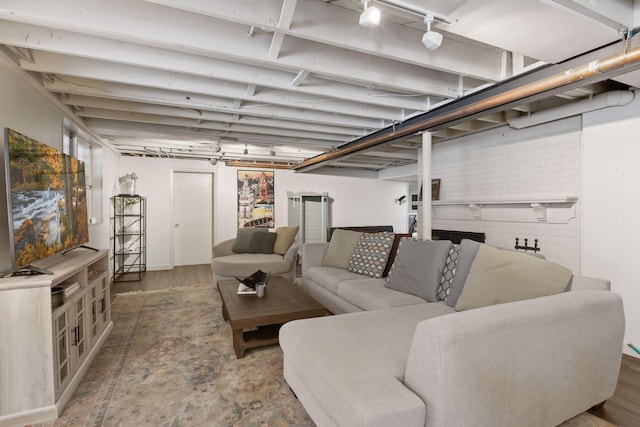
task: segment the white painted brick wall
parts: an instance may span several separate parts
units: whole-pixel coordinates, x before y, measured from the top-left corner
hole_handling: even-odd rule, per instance
[[[571,118],[545,125],[518,131],[505,127],[435,145],[432,152],[432,178],[441,178],[440,201],[474,201],[540,199],[550,198],[555,199],[572,196],[581,197],[581,123],[579,118]],[[516,236],[520,239],[519,244],[524,245],[524,238],[528,239],[529,246],[533,246],[536,238],[543,255],[550,260],[564,265],[579,274],[580,268],[580,210],[581,203],[578,199],[575,218],[561,224],[554,224],[541,221],[520,221],[506,216],[504,221],[433,219],[432,227],[436,229],[460,230],[486,233],[487,243],[497,246],[513,248]],[[510,215],[505,208],[504,215]],[[459,209],[468,209],[463,205]]]

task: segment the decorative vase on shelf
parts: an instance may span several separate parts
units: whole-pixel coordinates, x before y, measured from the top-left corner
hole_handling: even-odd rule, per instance
[[[134,195],[136,194],[136,185],[137,175],[133,172],[120,178],[121,194]]]

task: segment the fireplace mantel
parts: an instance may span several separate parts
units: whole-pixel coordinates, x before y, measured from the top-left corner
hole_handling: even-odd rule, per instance
[[[446,209],[450,215],[457,208],[466,206],[471,214],[471,218],[454,218],[458,219],[487,220],[517,221],[523,221],[522,215],[511,215],[507,214],[506,210],[512,211],[527,208],[532,210],[535,221],[547,221],[557,223],[565,223],[569,220],[575,217],[575,205],[579,198],[572,195],[560,198],[522,199],[465,200],[459,201],[440,200],[431,202],[433,207],[434,218],[438,218],[443,214]],[[547,211],[552,208],[556,214],[552,215]],[[486,214],[491,210],[493,214],[488,216]]]

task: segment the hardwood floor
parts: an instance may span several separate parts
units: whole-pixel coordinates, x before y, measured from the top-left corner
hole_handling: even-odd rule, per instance
[[[609,422],[618,426],[631,427],[640,427],[640,359],[624,354],[622,360],[619,378],[614,396],[606,402],[602,408],[589,411],[591,413]]]
[[[141,281],[122,282],[112,283],[111,288],[112,297],[119,293],[138,291],[160,290],[175,287],[182,287],[200,284],[211,284],[213,280],[211,268],[210,264],[200,264],[202,265],[178,266],[171,270],[149,271],[145,272]]]
[[[617,426],[630,427],[640,427],[640,359],[627,355],[623,355],[618,383],[614,396],[600,409],[589,411],[595,415]],[[155,271],[147,271],[141,281],[112,283],[112,296],[118,293],[137,291],[159,290],[174,287],[181,287],[199,284],[212,283],[212,272],[209,264],[185,266],[177,267],[171,270]]]

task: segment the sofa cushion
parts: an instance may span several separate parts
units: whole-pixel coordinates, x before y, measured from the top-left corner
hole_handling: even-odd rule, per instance
[[[348,230],[336,229],[332,235],[331,240],[322,260],[322,265],[325,266],[347,269],[352,254],[357,245],[359,238],[363,233]]]
[[[333,420],[340,420],[340,425],[351,426],[416,425],[424,423],[425,412],[424,403],[410,390],[403,383],[407,357],[416,326],[420,321],[450,313],[452,309],[444,304],[425,304],[392,309],[371,311],[287,322],[280,330],[279,341],[284,353],[285,365],[285,380],[289,374],[288,369],[294,369],[298,377],[318,403]],[[416,408],[422,408],[418,414],[414,412]]]
[[[449,250],[446,262],[437,291],[436,296],[438,301],[446,301],[449,295],[451,287],[456,270],[460,249],[460,244],[452,244]]]
[[[572,274],[571,270],[561,265],[514,251],[498,249],[482,243],[478,250],[455,308],[457,311],[551,295],[563,292],[569,284]]]
[[[266,272],[270,272],[273,274],[279,274],[289,272],[291,267],[289,262],[280,255],[276,254],[236,254],[213,258],[212,262],[212,268],[216,275],[245,277],[250,275],[259,269]]]
[[[307,278],[319,286],[329,291],[336,295],[339,283],[345,280],[363,279],[363,276],[341,268],[318,266],[313,266],[308,268],[307,273]]]
[[[394,264],[388,278],[386,287],[414,295],[430,302],[437,301],[436,294],[445,265],[451,242],[447,240],[440,241],[403,239],[400,243]]]
[[[276,233],[270,233],[265,229],[239,229],[237,233],[236,239],[231,250],[237,254],[246,253],[255,253],[272,254],[276,237]]]
[[[427,304],[422,298],[407,293],[401,292],[385,287],[386,280],[382,278],[366,278],[368,279],[348,280],[339,283],[337,291],[337,295],[346,301],[365,311],[376,310],[418,304]],[[452,307],[451,312],[455,311]]]
[[[467,239],[463,239],[460,244],[457,264],[455,274],[451,283],[450,292],[445,302],[450,306],[454,308],[465,284],[466,278],[481,243],[479,242]]]
[[[273,253],[285,255],[287,251],[291,245],[294,241],[299,229],[299,226],[293,226],[291,227],[278,227],[275,232],[276,236],[275,242],[273,246]]]
[[[347,270],[360,274],[377,278],[382,277],[394,239],[394,234],[389,232],[382,232],[380,233],[365,233],[361,235],[349,261]]]

